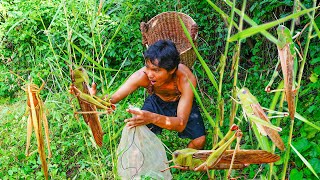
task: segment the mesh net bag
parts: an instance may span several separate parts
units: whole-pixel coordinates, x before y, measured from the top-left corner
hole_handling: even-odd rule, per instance
[[[118,161],[117,165],[118,175],[123,179],[141,179],[149,177],[153,179],[172,179],[171,171],[159,172],[167,168],[168,168],[167,160],[166,153],[161,141],[158,138],[147,126],[141,126],[129,129],[125,126],[122,132],[122,136],[118,148],[117,152],[118,156]]]

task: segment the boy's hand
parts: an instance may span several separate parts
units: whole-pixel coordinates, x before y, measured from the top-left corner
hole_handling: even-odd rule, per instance
[[[153,114],[155,114],[148,111],[142,110],[130,109],[125,110],[133,115],[133,117],[131,118],[125,119],[126,125],[130,129],[134,127],[135,127],[152,123],[153,115]]]

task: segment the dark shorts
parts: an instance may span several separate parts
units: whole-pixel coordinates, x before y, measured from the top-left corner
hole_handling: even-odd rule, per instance
[[[205,135],[205,129],[202,117],[201,116],[199,109],[195,100],[194,99],[192,109],[186,127],[182,132],[177,135],[182,138],[186,138],[195,139],[201,136]],[[142,110],[146,110],[155,113],[171,117],[176,117],[177,115],[177,110],[178,102],[180,101],[170,102],[166,102],[161,99],[161,98],[154,94],[150,95],[146,99],[142,108]],[[163,129],[153,124],[148,124],[147,126],[156,134],[161,133],[162,130]]]

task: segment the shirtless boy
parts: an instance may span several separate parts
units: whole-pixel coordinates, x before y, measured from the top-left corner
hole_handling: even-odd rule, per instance
[[[143,107],[139,110],[127,109],[128,112],[136,116],[125,120],[129,129],[137,126],[146,125],[155,133],[160,133],[163,128],[179,132],[179,137],[184,138],[190,138],[191,140],[187,147],[202,150],[205,143],[205,130],[202,118],[195,100],[194,99],[194,95],[188,80],[188,78],[195,87],[196,85],[196,81],[195,77],[187,66],[180,64],[179,54],[174,43],[168,40],[160,40],[149,47],[144,54],[145,62],[145,66],[140,69],[131,75],[128,79],[111,97],[111,102],[116,103],[123,99],[134,91],[141,87],[147,88],[149,95],[145,101]]]

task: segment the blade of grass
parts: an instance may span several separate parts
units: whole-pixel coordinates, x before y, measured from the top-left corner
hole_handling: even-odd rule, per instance
[[[315,30],[318,37],[319,39],[320,37],[320,32],[318,27],[315,21],[314,20],[314,15],[312,18],[312,14],[311,16],[308,12],[307,14],[312,22],[312,24]],[[306,9],[306,7],[299,1],[298,1],[300,6],[304,9]]]
[[[126,58],[125,58],[121,65],[119,69],[108,84],[108,88],[110,88],[112,85],[119,72],[120,72],[128,58],[129,54],[129,52]],[[130,51],[132,50],[131,48]]]
[[[319,131],[320,131],[320,127],[312,123],[302,116],[296,112],[294,116],[296,118],[307,124],[312,127],[318,130]]]
[[[268,39],[272,42],[276,44],[278,43],[278,39],[276,38],[271,34],[265,30],[262,30],[260,33],[262,34]],[[258,25],[257,23],[253,21],[250,17],[245,14],[243,14],[243,16],[244,20],[252,26],[253,26],[253,27]],[[226,4],[228,4],[231,8],[233,5],[233,3],[231,1],[227,0],[225,0]],[[239,9],[235,8],[235,12],[240,16],[241,15],[241,11]]]
[[[213,119],[209,114],[203,104],[199,95],[194,87],[192,89],[197,100],[200,106],[204,112],[205,115],[212,127],[215,127],[215,123],[216,124]]]
[[[97,67],[102,68],[103,68],[101,65],[94,60],[82,50],[76,45],[72,42],[70,42],[71,46],[77,50],[79,52],[92,63],[96,65]]]
[[[235,47],[235,52],[233,56],[233,60],[234,60],[232,64],[234,65],[233,69],[231,69],[231,72],[234,71],[233,76],[233,81],[232,96],[235,100],[237,97],[237,88],[236,90],[238,79],[238,74],[240,57],[241,49],[241,40],[238,40],[238,41]],[[232,107],[230,115],[230,121],[229,125],[231,126],[234,122],[234,119],[237,111],[238,105],[235,101],[232,101]],[[241,12],[240,15],[239,28],[239,32],[241,32],[243,27],[243,21],[244,13],[246,5],[246,0],[243,1]],[[235,3],[236,1],[234,0],[231,13],[232,13],[232,18],[233,16]]]
[[[229,24],[229,27],[231,23],[232,25],[233,26],[237,29],[239,29],[238,25],[234,22],[232,17],[230,17],[225,13],[216,5],[210,0],[207,0],[208,3],[212,6],[214,10],[218,12],[222,17],[222,18],[227,19],[227,20]]]
[[[209,79],[213,85],[214,87],[217,91],[218,93],[219,89],[218,91],[218,86],[214,76],[212,72],[209,68],[208,66],[203,59],[195,46],[195,44],[194,44],[192,39],[185,25],[180,17],[178,16],[180,23],[181,24],[185,34],[192,46],[202,66],[205,70],[205,71],[207,74],[209,78]]]
[[[217,101],[218,105],[216,109],[216,122],[220,122],[219,124],[217,123],[215,129],[214,127],[215,136],[212,143],[213,145],[217,143],[218,141],[217,131],[219,127],[218,125],[223,126],[224,116],[224,100],[222,97],[222,92],[223,78],[226,64],[226,60],[229,49],[229,43],[227,40],[225,47],[224,54],[221,54],[219,66],[219,81],[218,94]],[[233,21],[234,15],[234,5],[232,8],[231,13],[231,17],[230,17],[226,14],[212,2],[209,0],[206,1],[224,18],[227,18],[229,24],[228,31],[227,39],[229,39],[231,34],[231,31],[233,26],[239,29],[238,25]],[[232,126],[233,122],[230,121],[230,127]]]
[[[132,15],[135,11],[134,12],[135,8],[134,6],[129,14],[130,15],[128,15],[124,18],[123,18],[118,26],[110,40],[109,39],[108,43],[105,48],[102,54],[100,60],[99,58],[99,62],[102,61],[105,54],[109,48],[109,47],[111,44],[113,40],[119,32],[121,29],[124,24],[125,26],[125,22],[127,22]],[[126,12],[128,9],[127,7]]]
[[[89,68],[93,68],[97,70],[101,70],[111,72],[117,72],[120,70],[111,68],[104,67],[100,67],[102,68],[98,67],[88,66],[83,66]],[[124,72],[132,72],[130,71],[121,71]]]
[[[293,18],[295,19],[292,19],[291,23],[290,32],[291,36],[294,32],[295,23],[297,19],[298,18]],[[293,7],[293,13],[296,13],[298,9],[299,6],[298,3],[299,0],[294,0]]]
[[[80,33],[78,33],[75,29],[71,28],[70,28],[72,32],[73,33],[74,33],[81,38],[90,45],[94,47],[94,45],[91,40],[85,37]]]
[[[291,147],[303,162],[309,169],[317,178],[318,179],[319,179],[318,175],[316,173],[310,163],[298,152],[292,144],[290,145]]]
[[[126,4],[129,5],[126,9],[127,12],[131,7],[131,10],[129,14],[124,17],[126,18],[122,18],[118,26],[113,35],[108,42],[108,43],[102,51],[102,53],[100,57],[99,62],[103,61],[102,62],[104,67],[104,62],[103,60],[104,56],[107,52],[107,51],[109,48],[113,40],[120,31],[125,24],[131,17],[133,13],[134,13],[136,8],[135,6],[130,6],[132,5]],[[108,79],[106,77],[107,75],[104,71],[104,79]],[[100,74],[101,76],[102,78],[102,74]],[[107,87],[107,84],[106,85]]]
[[[196,99],[204,113],[206,117],[209,121],[210,124],[213,128],[217,125],[216,124],[213,119],[208,112],[204,106],[198,93],[197,92],[197,91],[189,79],[190,88],[191,87]],[[223,138],[223,136],[219,128],[218,133],[219,137],[222,138]]]
[[[307,9],[290,15],[275,21],[274,21],[260,25],[254,27],[248,28],[247,29],[232,36],[228,41],[232,42],[237,40],[246,38],[251,36],[264,30],[268,29],[277,25],[291,19],[296,18],[302,15],[312,11],[318,8],[319,7],[315,7],[313,8]]]

